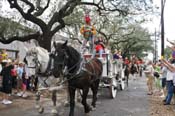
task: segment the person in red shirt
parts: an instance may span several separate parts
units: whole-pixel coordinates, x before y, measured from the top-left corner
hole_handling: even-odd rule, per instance
[[[103,52],[104,54],[104,47],[105,49],[103,41],[101,38],[96,38],[98,39],[94,42],[95,44],[95,50],[93,54],[93,58],[97,52],[98,53],[99,53],[101,59],[102,57]]]
[[[125,65],[129,65],[130,62],[127,57],[125,57],[124,62]]]

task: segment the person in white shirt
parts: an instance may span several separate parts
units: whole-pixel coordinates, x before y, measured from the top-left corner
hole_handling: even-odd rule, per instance
[[[172,97],[173,97],[174,90],[173,79],[175,76],[175,67],[174,63],[170,61],[172,63],[170,63],[167,61],[163,59],[160,61],[168,68],[166,80],[167,90],[166,100],[165,98],[164,103],[165,101],[164,105],[170,105]]]
[[[152,65],[152,61],[149,61],[147,65],[146,70],[144,71],[147,78],[148,94],[148,95],[152,95],[153,93],[153,86],[154,76],[153,75],[154,69]]]
[[[161,68],[162,66],[161,71],[161,77],[160,77],[162,81],[161,80],[161,84],[163,92],[162,98],[163,97],[165,97],[166,91],[166,82],[167,72],[168,70],[166,66],[162,63],[161,64]]]

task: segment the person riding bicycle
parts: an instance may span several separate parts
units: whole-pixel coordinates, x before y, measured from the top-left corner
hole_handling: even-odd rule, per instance
[[[83,52],[84,52],[87,42],[90,42],[90,51],[92,54],[93,48],[93,44],[94,42],[93,37],[96,33],[96,29],[95,29],[94,25],[91,25],[91,20],[89,15],[87,15],[86,14],[85,19],[86,24],[81,27],[80,32],[83,36],[84,38],[83,44],[82,47]]]

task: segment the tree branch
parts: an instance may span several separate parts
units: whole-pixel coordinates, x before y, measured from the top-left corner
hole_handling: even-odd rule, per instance
[[[49,7],[50,1],[51,0],[48,0],[46,5],[43,9],[40,5],[40,2],[42,1],[37,0],[38,4],[37,5],[37,12],[34,13],[34,16],[38,16],[42,15],[45,10]]]
[[[35,10],[35,9],[34,5],[30,2],[27,0],[20,0],[22,1],[28,5],[30,6],[30,9],[26,12],[30,14]]]
[[[61,24],[58,26],[54,29],[53,29],[52,33],[56,32],[60,29],[64,27],[65,27],[65,23],[63,19],[65,17],[71,14],[76,6],[78,5],[79,0],[74,1],[76,0],[69,0],[60,10],[59,12],[55,12],[51,19],[50,20],[48,24],[49,28],[50,29],[51,29],[53,25],[57,22]]]
[[[129,13],[128,12],[127,10],[122,10],[118,8],[110,9],[111,8],[106,8],[104,4],[104,0],[100,0],[102,1],[98,1],[100,2],[96,4],[97,3],[91,2],[81,2],[80,5],[89,5],[97,7],[97,11],[100,12],[101,15],[101,11],[108,11],[112,12],[116,11],[120,12],[118,13],[121,14],[125,16]],[[100,5],[101,2],[101,7]]]
[[[39,27],[40,25],[40,27],[43,32],[47,30],[47,26],[45,22],[38,18],[37,18],[30,13],[32,10],[27,12],[27,13],[24,12],[22,8],[21,8],[17,2],[17,0],[8,0],[9,3],[11,8],[14,8],[18,10],[23,17],[25,19],[32,22],[33,23],[37,24]]]
[[[60,24],[54,28],[51,32],[51,35],[53,35],[59,30],[65,27],[65,24],[63,19],[59,19],[59,21],[58,21]]]
[[[17,40],[18,41],[24,42],[32,39],[38,40],[41,36],[39,32],[33,34],[31,34],[24,36],[19,37],[17,36],[12,37],[8,38],[2,37],[4,36],[0,37],[0,42],[4,44],[8,44],[12,42]]]

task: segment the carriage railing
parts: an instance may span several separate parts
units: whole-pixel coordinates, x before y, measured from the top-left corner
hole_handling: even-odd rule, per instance
[[[119,77],[123,76],[122,72],[123,74],[123,60],[121,59],[113,59],[112,68],[114,69],[112,71],[114,75],[117,75]]]
[[[104,53],[103,52],[102,57],[101,59],[99,54],[97,54],[94,56],[98,58],[102,61],[103,65],[103,71],[102,76],[105,77],[109,77],[113,75],[121,75],[120,73],[122,72],[123,66],[123,60],[121,59],[113,59],[113,55],[109,53]],[[84,58],[87,60],[91,59],[92,58],[92,54],[84,54]]]

